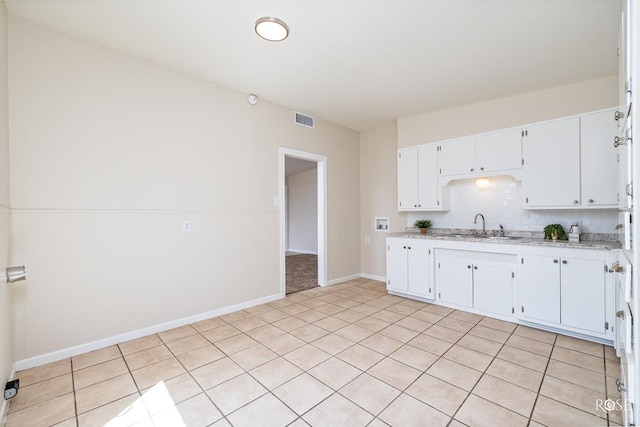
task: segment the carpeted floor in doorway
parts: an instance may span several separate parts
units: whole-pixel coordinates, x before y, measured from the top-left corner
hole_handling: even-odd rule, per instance
[[[318,286],[317,277],[318,272],[317,259],[317,255],[309,254],[298,254],[298,255],[285,256],[286,274],[286,295],[313,288]]]

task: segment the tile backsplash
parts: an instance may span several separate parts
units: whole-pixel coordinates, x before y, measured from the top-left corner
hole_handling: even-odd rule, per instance
[[[482,213],[485,218],[487,230],[496,230],[501,223],[507,231],[542,231],[546,224],[559,223],[568,231],[571,224],[578,221],[582,233],[616,233],[615,227],[618,222],[618,213],[616,209],[580,210],[529,210],[523,209],[523,191],[521,183],[508,176],[490,177],[490,184],[488,188],[482,189],[476,188],[475,179],[462,180],[450,182],[442,191],[449,193],[450,207],[449,212],[408,212],[407,217],[407,226],[412,226],[416,219],[431,219],[435,228],[457,228],[470,229],[483,227],[479,218],[477,224],[472,224],[476,213]]]

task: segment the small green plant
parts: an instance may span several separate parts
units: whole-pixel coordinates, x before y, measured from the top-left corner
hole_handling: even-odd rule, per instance
[[[550,224],[544,227],[544,239],[554,239],[561,240],[569,240],[562,225],[558,224]]]
[[[427,219],[423,220],[416,220],[413,227],[422,229],[423,228],[430,228],[432,225],[432,221]]]

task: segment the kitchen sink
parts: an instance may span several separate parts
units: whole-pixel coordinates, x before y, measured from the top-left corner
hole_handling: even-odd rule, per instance
[[[517,240],[522,239],[522,237],[516,236],[474,236],[477,237],[484,238],[488,240]]]

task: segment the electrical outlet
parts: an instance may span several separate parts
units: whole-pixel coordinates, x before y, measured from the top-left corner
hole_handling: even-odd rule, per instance
[[[189,220],[184,220],[182,224],[182,231],[186,233],[189,233],[191,230],[191,221]]]
[[[365,236],[364,240],[365,242],[365,244],[370,244],[370,236],[366,235],[368,236]]]

